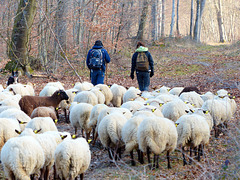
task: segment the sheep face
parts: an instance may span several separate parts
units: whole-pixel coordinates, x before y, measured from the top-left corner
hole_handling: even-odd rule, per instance
[[[59,90],[58,92],[57,90],[57,95],[61,97],[62,100],[68,100],[69,98],[65,91],[61,90]]]

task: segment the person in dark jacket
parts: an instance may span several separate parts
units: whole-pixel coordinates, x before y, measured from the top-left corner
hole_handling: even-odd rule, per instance
[[[87,56],[86,63],[90,71],[91,82],[94,86],[98,84],[104,84],[104,80],[106,67],[106,63],[109,63],[111,59],[106,49],[103,48],[103,45],[101,41],[99,40],[97,40],[92,48],[92,49],[90,49]],[[90,65],[90,60],[93,49],[98,49],[101,50],[102,54],[102,64],[100,68],[92,68]]]
[[[137,79],[140,91],[147,91],[149,90],[150,80],[150,76],[151,78],[154,74],[154,64],[153,59],[148,49],[142,42],[138,42],[137,45],[136,50],[132,57],[131,70],[131,74],[130,76],[133,81],[134,77],[134,73],[136,70]],[[148,70],[143,71],[136,68],[136,64],[138,56],[138,55],[140,52],[144,52],[147,57],[149,63],[149,67]]]

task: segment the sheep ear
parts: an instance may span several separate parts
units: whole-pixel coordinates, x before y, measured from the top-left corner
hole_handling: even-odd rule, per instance
[[[88,142],[88,144],[90,144],[92,140],[93,139],[89,139]]]
[[[208,114],[210,112],[208,111],[203,110],[204,115],[205,114]]]
[[[185,110],[186,113],[189,113],[191,111]]]
[[[133,112],[133,110],[130,110],[130,112]]]
[[[152,109],[152,113],[153,112],[157,109]]]
[[[126,112],[123,112],[124,115]]]
[[[42,130],[40,129],[38,130],[37,130],[32,131],[36,134],[40,132]]]
[[[18,119],[16,120],[20,123],[18,124],[26,124],[28,122],[21,121]]]
[[[190,110],[193,114],[195,111],[191,109]]]
[[[15,131],[17,134],[21,134],[21,131],[18,131],[16,128]]]
[[[55,125],[58,121],[58,119],[55,119],[54,121]]]
[[[163,105],[163,103],[159,103],[159,106],[162,107]]]
[[[176,128],[179,124],[180,123],[175,123]]]
[[[59,93],[56,95],[60,95],[60,91]]]
[[[63,135],[65,136],[61,135],[61,139],[64,140],[67,136],[68,135]]]

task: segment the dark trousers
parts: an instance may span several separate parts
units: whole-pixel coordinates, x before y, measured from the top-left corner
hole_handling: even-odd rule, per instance
[[[101,70],[95,70],[91,69],[90,71],[91,75],[90,73],[91,78],[91,82],[94,86],[98,84],[104,84],[104,79],[105,73]]]
[[[149,89],[150,81],[150,77],[149,72],[141,71],[136,71],[137,79],[139,87],[140,90],[143,91],[148,91]]]

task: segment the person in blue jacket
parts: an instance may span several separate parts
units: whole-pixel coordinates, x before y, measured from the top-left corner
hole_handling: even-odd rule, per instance
[[[134,77],[134,73],[136,70],[137,82],[138,80],[139,89],[142,91],[147,91],[149,90],[150,80],[150,76],[151,78],[154,74],[154,64],[153,59],[148,49],[142,42],[138,42],[137,45],[135,52],[132,57],[131,68],[131,72],[130,76],[133,81]],[[143,71],[136,69],[136,63],[138,55],[140,52],[144,52],[147,57],[149,64],[149,69],[144,71]]]
[[[89,50],[88,53],[87,57],[86,62],[87,65],[90,70],[90,74],[91,82],[94,86],[98,84],[104,84],[104,80],[106,67],[106,63],[109,63],[111,59],[106,49],[103,48],[103,45],[101,41],[99,40],[97,40],[92,48],[92,49]],[[93,49],[97,49],[101,50],[102,55],[101,53],[102,62],[101,67],[97,68],[95,68],[91,67],[90,62],[91,56]]]

